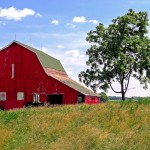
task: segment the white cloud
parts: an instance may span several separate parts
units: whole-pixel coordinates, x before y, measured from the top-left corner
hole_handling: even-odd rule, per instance
[[[55,51],[51,48],[46,48],[46,53],[50,55],[51,56],[52,56],[57,59],[60,60],[64,67],[70,68],[74,67],[76,68],[86,66],[86,62],[85,64],[87,57],[86,59],[85,55],[79,53],[81,52],[78,52],[79,50],[76,51],[74,50],[64,52],[64,51],[58,49]]]
[[[94,23],[92,24],[97,25],[99,22],[96,20],[90,20],[87,22]]]
[[[86,23],[87,21],[85,17],[83,16],[79,17],[74,17],[72,21],[76,23]]]
[[[40,17],[43,16],[39,13],[37,13],[36,16]]]
[[[57,56],[57,58],[61,61],[63,65],[69,67],[74,68],[74,70],[79,68],[80,67],[85,67],[86,65],[86,58],[84,57],[75,57],[68,55],[69,56],[65,55],[64,56],[60,55],[62,56]]]
[[[59,23],[59,21],[57,20],[52,20],[51,23],[52,24],[58,25]]]
[[[0,21],[0,25],[6,25],[6,23],[4,21]]]
[[[69,54],[73,57],[80,57],[80,54],[79,50],[75,49],[73,50],[65,51],[65,54],[68,55]]]
[[[14,7],[11,7],[7,8],[0,8],[0,17],[8,20],[13,20],[18,21],[25,17],[30,16],[39,15],[37,16],[41,15],[39,13],[35,13],[35,11],[31,9],[27,8],[25,8],[21,10],[17,9]]]
[[[48,48],[44,47],[43,46],[41,50],[46,53],[48,52]]]
[[[76,28],[76,25],[71,23],[67,23],[67,26],[73,29],[74,28]]]
[[[79,17],[75,17],[71,20],[74,22],[77,23],[87,23],[88,22],[93,24],[96,25],[99,23],[98,20],[88,20],[83,16]],[[69,23],[68,25],[70,25]]]
[[[63,45],[57,45],[57,48],[63,48]]]
[[[69,76],[70,75],[73,74],[72,68],[69,67],[65,67],[65,70]]]

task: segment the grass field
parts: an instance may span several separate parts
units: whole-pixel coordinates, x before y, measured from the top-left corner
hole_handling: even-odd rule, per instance
[[[140,102],[118,102],[104,103],[97,105],[72,105],[53,107],[23,108],[25,109],[6,111],[0,111],[0,150],[150,150],[150,101],[142,101]]]

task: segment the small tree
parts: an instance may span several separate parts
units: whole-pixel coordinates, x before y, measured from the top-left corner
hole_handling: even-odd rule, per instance
[[[79,74],[79,78],[81,82],[88,86],[95,91],[99,89],[107,90],[109,87],[116,93],[121,93],[122,97],[122,100],[125,100],[125,95],[128,89],[130,78],[133,77],[140,81],[144,86],[142,87],[147,88],[147,83],[150,76],[150,39],[146,36],[148,32],[146,28],[148,25],[148,17],[146,12],[141,12],[137,13],[130,9],[128,13],[123,16],[117,18],[113,20],[111,24],[107,27],[100,23],[96,28],[96,30],[88,32],[86,40],[93,45],[88,49],[86,53],[89,57],[87,64],[90,67],[85,72],[83,71]],[[112,85],[113,82],[118,82],[120,85],[120,91],[115,90]]]
[[[100,98],[102,102],[107,102],[109,99],[105,92],[101,92],[100,94]]]

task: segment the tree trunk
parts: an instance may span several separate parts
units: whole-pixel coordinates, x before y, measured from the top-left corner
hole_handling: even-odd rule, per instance
[[[125,96],[124,85],[122,81],[121,86],[121,90],[122,100],[124,101],[125,100]]]
[[[122,99],[124,102],[125,98],[125,92],[123,90],[121,94],[122,94]]]

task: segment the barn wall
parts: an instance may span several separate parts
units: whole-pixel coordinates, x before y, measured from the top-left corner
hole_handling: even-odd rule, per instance
[[[85,96],[85,103],[88,104],[97,104],[101,102],[99,97],[95,96]]]
[[[63,103],[65,104],[69,104],[76,103],[77,101],[77,91],[76,91],[60,82],[47,75],[46,74],[43,69],[35,53],[34,53],[19,45],[15,43],[13,43],[13,44],[1,51],[0,52],[0,92],[6,92],[6,101],[0,101],[0,107],[3,108],[7,109],[14,108],[18,108],[22,107],[29,102],[33,102],[33,93],[37,93],[40,94],[40,100],[44,103],[47,99],[47,94],[62,94],[64,95],[63,99]],[[24,94],[24,100],[17,100],[17,92],[23,92]],[[13,69],[13,64],[14,66],[14,72]]]

